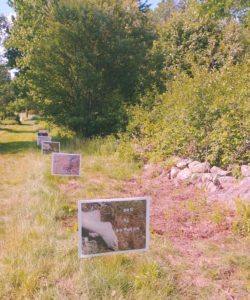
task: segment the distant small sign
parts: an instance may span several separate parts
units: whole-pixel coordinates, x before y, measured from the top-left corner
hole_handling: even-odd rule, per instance
[[[79,256],[82,258],[119,253],[124,253],[147,250],[149,245],[149,214],[150,198],[146,197],[139,198],[109,199],[86,200],[80,201],[78,203],[78,217],[79,239]]]
[[[48,136],[48,130],[38,130],[38,136]]]
[[[53,142],[46,141],[42,142],[42,154],[50,154],[54,152],[60,152],[60,142]]]
[[[80,154],[59,153],[58,153],[52,153],[52,175],[69,176],[80,176],[81,156]]]
[[[46,142],[51,142],[51,137],[49,136],[38,136],[37,139],[37,145],[40,146],[41,146],[43,142],[48,141]]]

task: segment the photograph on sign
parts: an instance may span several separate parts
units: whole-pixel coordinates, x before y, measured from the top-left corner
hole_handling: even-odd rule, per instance
[[[46,141],[42,142],[42,154],[51,154],[53,152],[60,152],[60,142],[51,142]]]
[[[149,239],[149,211],[150,199],[147,197],[143,197],[139,198],[108,199],[86,200],[78,201],[78,217],[79,239],[79,256],[82,258],[119,253],[123,253],[139,251],[144,251],[148,249]]]
[[[48,141],[46,142],[51,142],[51,137],[49,136],[38,136],[37,139],[37,145],[40,146],[41,146],[43,142]]]
[[[38,136],[48,136],[48,130],[38,130]]]
[[[81,159],[81,155],[79,154],[59,153],[52,153],[52,175],[69,176],[80,176]]]

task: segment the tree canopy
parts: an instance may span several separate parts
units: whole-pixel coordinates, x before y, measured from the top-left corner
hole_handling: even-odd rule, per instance
[[[127,104],[135,103],[139,92],[143,89],[143,76],[146,71],[147,59],[147,52],[153,40],[153,31],[145,14],[145,5],[130,1],[50,1],[29,1],[25,4],[21,1],[13,1],[12,4],[18,12],[17,19],[12,31],[12,35],[7,44],[10,49],[17,49],[22,53],[17,62],[17,67],[22,71],[17,81],[25,79],[28,83],[28,93],[37,103],[40,111],[51,120],[58,124],[66,126],[89,137],[94,134],[105,134],[119,130],[125,123],[125,108]]]
[[[21,107],[35,107],[43,117],[60,126],[64,126],[86,137],[116,133],[124,129],[131,118],[131,108],[139,104],[150,110],[155,106],[159,95],[170,91],[174,82],[186,76],[192,80],[196,80],[197,74],[196,70],[200,68],[210,76],[215,76],[216,72],[222,73],[236,66],[243,66],[247,60],[249,49],[249,1],[245,0],[230,1],[226,0],[212,1],[199,1],[195,0],[181,1],[163,0],[153,12],[147,1],[127,0],[84,0],[9,0],[10,5],[15,9],[17,14],[5,45],[7,49],[6,55],[9,68],[17,68],[19,72],[14,81],[15,93]]]

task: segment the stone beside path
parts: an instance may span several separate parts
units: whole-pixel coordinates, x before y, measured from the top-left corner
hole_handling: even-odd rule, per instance
[[[192,160],[188,158],[186,159],[179,159],[175,166],[171,168],[169,174],[169,178],[176,184],[183,182],[196,186],[200,189],[205,191],[206,195],[207,202],[210,203],[214,201],[227,202],[230,207],[234,208],[234,202],[237,198],[245,201],[250,202],[250,165],[241,165],[241,177],[238,179],[232,176],[231,171],[222,169],[216,166],[211,167],[209,163],[207,162],[192,161]]]

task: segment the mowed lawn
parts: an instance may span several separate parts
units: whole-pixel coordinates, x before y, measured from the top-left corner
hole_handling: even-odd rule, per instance
[[[127,299],[131,300],[144,299],[232,299],[230,295],[236,295],[236,299],[248,299],[250,277],[249,238],[227,235],[221,242],[207,240],[187,241],[200,256],[191,260],[189,254],[181,252],[167,237],[151,233],[150,251],[143,253],[93,258],[82,260],[78,259],[77,222],[77,201],[83,199],[121,197],[126,195],[124,191],[129,180],[136,175],[140,177],[141,167],[135,163],[121,160],[112,149],[113,142],[105,143],[98,139],[88,142],[76,139],[62,143],[61,152],[82,153],[81,177],[55,177],[50,174],[50,155],[42,155],[36,144],[36,132],[39,126],[29,121],[24,125],[0,126],[0,216],[0,299]],[[198,216],[200,211],[196,209]]]

